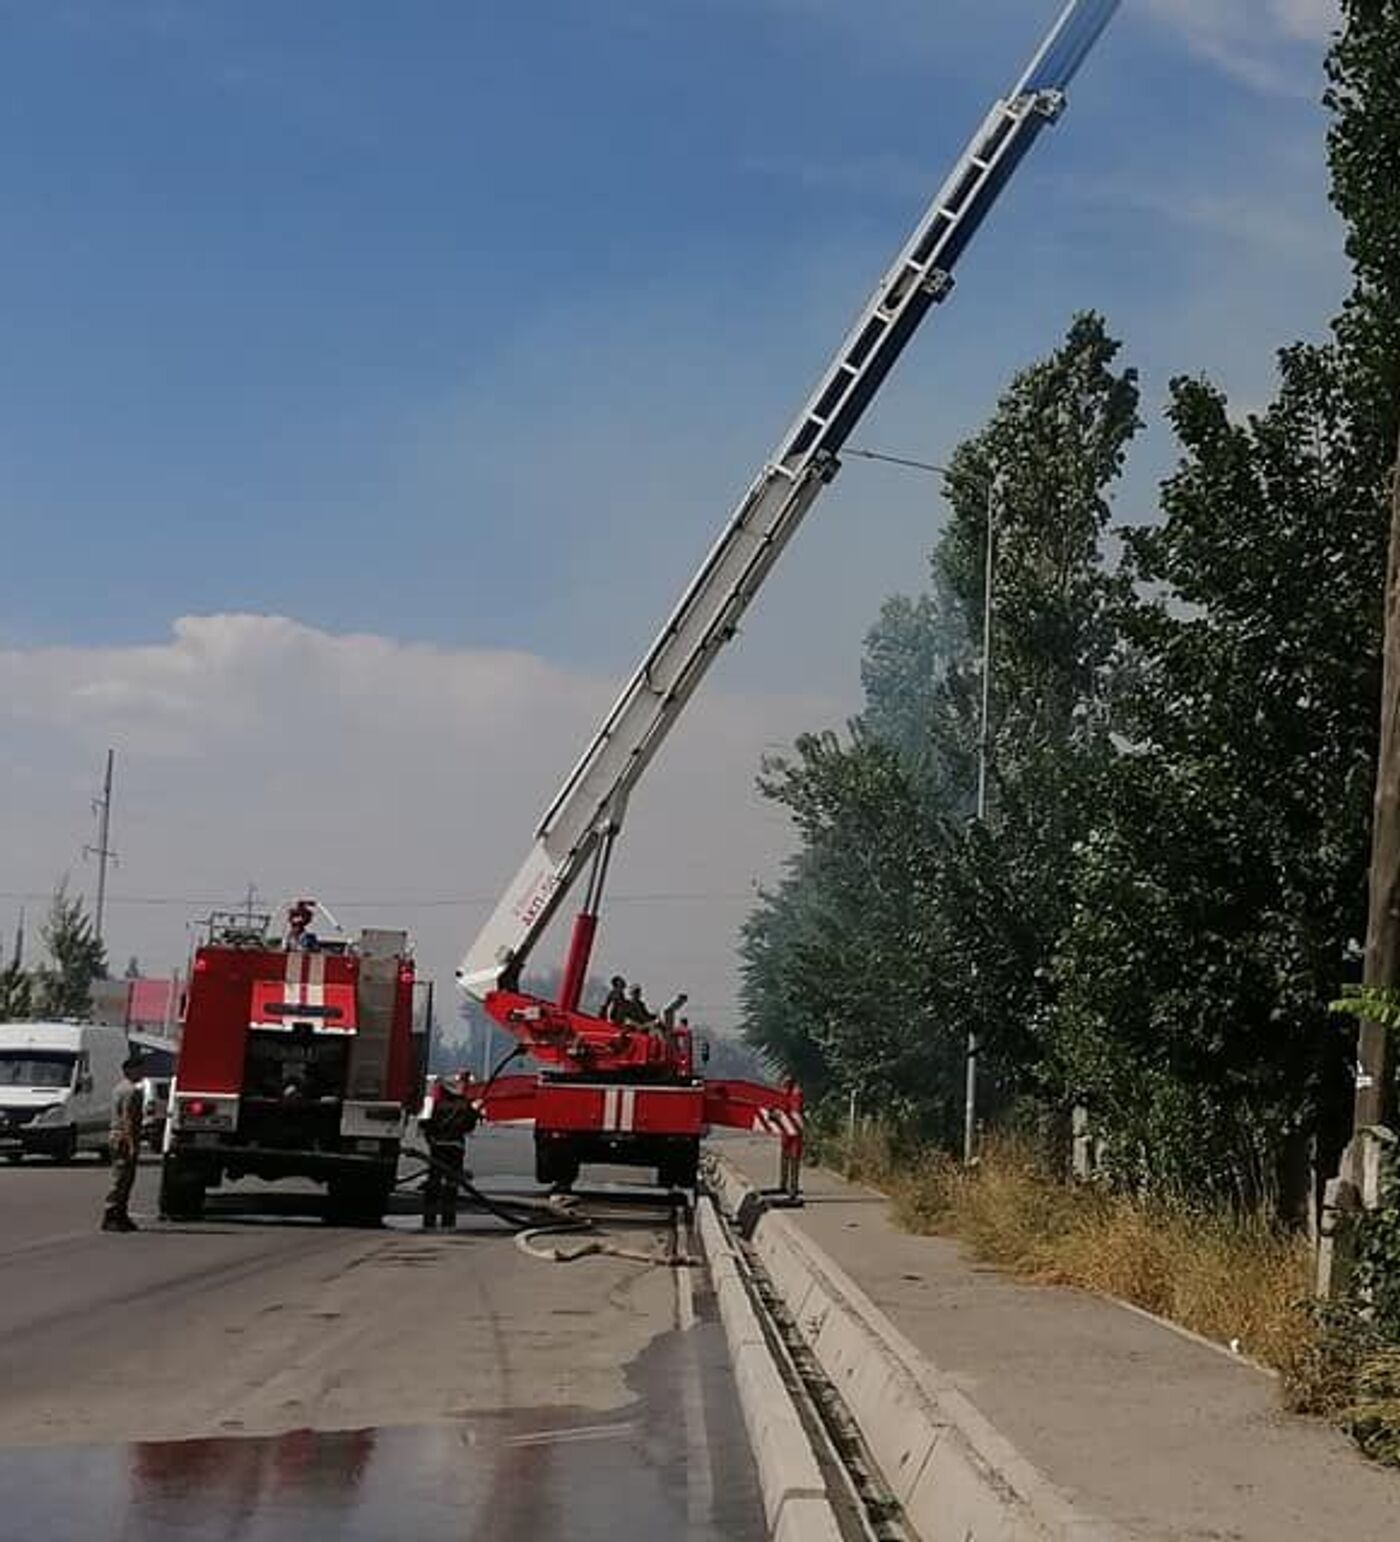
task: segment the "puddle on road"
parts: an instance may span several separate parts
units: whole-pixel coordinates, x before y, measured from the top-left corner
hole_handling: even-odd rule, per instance
[[[468,1538],[494,1542],[613,1542],[619,1538],[667,1537],[675,1542],[756,1542],[762,1531],[711,1506],[709,1516],[694,1516],[684,1472],[658,1461],[657,1441],[636,1419],[509,1427],[506,1421],[420,1429],[326,1433],[298,1432],[273,1438],[227,1438],[119,1448],[48,1448],[0,1452],[0,1535],[45,1538],[52,1542],[345,1542],[467,1542]]]
[[[701,1332],[664,1335],[628,1371],[637,1401],[611,1413],[572,1409],[464,1416],[460,1422],[432,1427],[205,1439],[115,1447],[45,1447],[0,1449],[0,1536],[60,1542],[534,1542],[621,1542],[658,1536],[669,1542],[759,1542],[765,1533],[754,1471],[730,1387],[714,1376],[722,1349]]]

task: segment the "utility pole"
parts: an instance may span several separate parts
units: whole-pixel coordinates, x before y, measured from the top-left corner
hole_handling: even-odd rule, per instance
[[[114,750],[110,748],[107,753],[102,796],[94,801],[92,807],[99,820],[97,846],[84,846],[84,855],[95,855],[98,860],[98,876],[94,916],[94,938],[99,945],[103,940],[107,869],[109,864],[118,865],[117,853],[110,847],[110,837],[114,764]]]
[[[1392,512],[1386,582],[1379,748],[1374,800],[1367,931],[1363,978],[1365,987],[1383,991],[1400,989],[1400,449],[1392,478]],[[1316,1290],[1324,1299],[1342,1293],[1352,1268],[1353,1217],[1357,1209],[1374,1210],[1381,1204],[1383,1139],[1377,1137],[1391,1116],[1388,1030],[1380,1023],[1363,1019],[1358,1033],[1352,1137],[1341,1161],[1340,1173],[1326,1183],[1317,1262]]]
[[[986,550],[984,564],[983,630],[981,664],[981,692],[977,763],[976,823],[985,828],[988,805],[989,780],[997,510],[1000,492],[1000,478],[970,477],[937,463],[849,446],[844,453],[860,458],[940,476],[946,485],[960,483],[981,491],[985,497]],[[975,1157],[980,1039],[975,1017],[968,1030],[966,1043],[963,1154],[965,1165],[970,1165]]]
[[[1376,989],[1400,988],[1400,455],[1392,479],[1392,516],[1387,581],[1379,755],[1374,806],[1364,984]],[[1353,1175],[1368,1209],[1378,1203],[1379,1196],[1368,1191],[1365,1156],[1358,1148],[1365,1132],[1388,1124],[1391,1111],[1388,1033],[1384,1025],[1367,1020],[1359,1027],[1352,1157]]]
[[[994,477],[986,485],[986,539],[981,676],[981,696],[978,747],[978,778],[976,820],[979,828],[986,829],[990,744],[991,700],[998,480]],[[971,1166],[976,1153],[976,1120],[980,1042],[975,1014],[968,1031],[964,1119],[964,1164]]]

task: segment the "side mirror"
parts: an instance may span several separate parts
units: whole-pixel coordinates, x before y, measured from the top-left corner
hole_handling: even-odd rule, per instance
[[[708,1040],[702,1040],[700,1046],[700,1058],[702,1064],[708,1064],[710,1060],[711,1052],[710,1044]]]
[[[79,1077],[76,1090],[80,1093],[87,1094],[93,1091],[94,1084],[92,1076],[89,1073]]]

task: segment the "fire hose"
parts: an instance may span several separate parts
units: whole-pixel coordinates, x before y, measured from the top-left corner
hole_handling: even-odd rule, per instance
[[[594,1234],[599,1226],[594,1218],[576,1211],[563,1196],[544,1203],[527,1200],[506,1202],[485,1193],[465,1174],[437,1160],[426,1150],[410,1147],[407,1154],[423,1162],[425,1172],[432,1169],[457,1185],[460,1194],[474,1205],[498,1219],[515,1234],[516,1246],[529,1257],[552,1263],[573,1263],[589,1257],[608,1257],[660,1267],[677,1268],[698,1267],[700,1259],[685,1253],[630,1248],[596,1235],[572,1247],[536,1247],[536,1240],[547,1236]],[[395,1186],[405,1190],[422,1175],[414,1172]]]

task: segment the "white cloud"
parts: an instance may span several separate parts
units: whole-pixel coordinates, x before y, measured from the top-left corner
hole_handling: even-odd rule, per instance
[[[115,838],[123,860],[111,886],[109,949],[119,966],[132,951],[151,965],[175,965],[186,951],[185,924],[203,904],[236,902],[252,880],[270,901],[303,889],[315,892],[348,924],[408,925],[429,968],[444,981],[526,849],[537,817],[617,685],[525,654],[442,650],[369,635],[334,635],[276,616],[218,615],[181,618],[167,642],[149,646],[0,650],[0,730],[6,735],[8,793],[0,807],[0,888],[6,895],[47,890],[88,839],[86,800],[108,743],[118,748]],[[733,1011],[735,930],[748,910],[754,878],[768,877],[788,842],[785,822],[752,789],[764,747],[841,718],[838,703],[816,697],[739,695],[721,690],[702,695],[635,800],[619,859],[601,963],[641,977],[657,995],[684,986],[701,1009],[724,1021]],[[0,898],[0,916],[17,902]]]
[[[1276,93],[1314,95],[1321,79],[1321,51],[1340,21],[1340,0],[1181,0],[1148,0],[1148,12],[1180,35],[1194,51],[1257,90]]]

